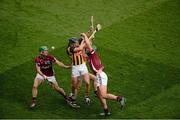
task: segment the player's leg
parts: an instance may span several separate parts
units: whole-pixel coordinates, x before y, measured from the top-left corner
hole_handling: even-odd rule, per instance
[[[123,96],[118,96],[108,93],[107,92],[107,84],[108,78],[106,74],[106,73],[103,72],[98,75],[97,76],[98,79],[97,82],[99,84],[98,89],[99,89],[99,93],[104,99],[108,99],[116,101],[120,103],[121,107],[124,107],[125,105],[126,100],[125,99]]]
[[[108,78],[105,72],[100,72],[102,73],[97,74],[97,81],[99,92],[100,95],[105,99],[116,100],[118,96],[112,95],[114,94],[107,93],[107,88]]]
[[[90,79],[87,67],[85,63],[81,65],[80,70],[81,73],[85,82],[85,99],[84,99],[86,104],[89,105],[90,105],[91,100],[90,99]]]
[[[116,100],[117,100],[117,97],[119,97],[112,94],[107,93],[107,86],[103,85],[100,85],[98,88],[102,97],[105,99]]]
[[[78,86],[78,90],[79,92],[80,87],[81,89],[83,77],[81,76],[79,76],[78,79],[78,84],[77,82]]]
[[[101,107],[102,106],[104,110],[107,110],[108,108],[107,104],[106,99],[104,99],[101,95],[97,96],[99,97],[101,103]]]
[[[72,81],[71,79],[72,85],[72,98],[75,102],[78,92],[78,77],[72,77]]]
[[[43,79],[38,79],[37,76],[34,80],[34,83],[32,89],[32,102],[30,108],[34,108],[36,105],[36,101],[38,92],[38,88],[41,83],[42,83]]]
[[[78,108],[81,107],[76,104],[76,99],[78,92],[78,77],[72,77],[72,85],[71,83],[72,87],[71,85],[72,89],[72,95],[69,97],[68,97],[70,100],[70,104],[69,105],[74,108]]]
[[[85,94],[86,97],[89,97],[90,91],[90,81],[89,74],[87,73],[85,74],[83,74],[83,78],[85,82],[86,87]]]
[[[98,88],[97,95],[100,101],[102,107],[104,111],[104,112],[99,114],[102,116],[108,116],[112,114],[109,112],[107,104],[106,99],[103,98],[100,94],[100,90]]]
[[[90,80],[89,73],[87,67],[85,63],[83,63],[79,68],[79,70],[81,74],[82,75],[86,85],[85,96],[85,97],[89,97],[90,91]]]
[[[42,82],[42,80],[35,79],[34,82],[32,90],[32,97],[35,98],[37,97],[38,92],[38,88],[39,86]]]
[[[78,87],[77,92],[78,92],[82,85],[82,80],[83,80],[82,76],[79,76],[78,78],[77,89]],[[72,91],[69,95],[70,96],[74,95],[73,94]],[[72,84],[71,82],[71,86],[72,88]]]
[[[87,73],[85,74],[83,74],[83,76],[85,83],[85,98],[84,99],[86,104],[89,105],[90,105],[91,102],[90,97],[90,83],[89,74]]]
[[[76,102],[75,101],[78,93],[78,78],[80,75],[79,71],[77,66],[72,66],[72,73],[71,82],[72,96],[71,97],[72,101]]]
[[[93,86],[95,95],[97,95],[97,87],[96,80],[96,76],[90,73],[89,74],[90,80],[94,81],[93,82]]]
[[[91,100],[90,99],[90,81],[89,74],[86,64],[85,63],[81,65],[79,69],[80,69],[80,72],[83,77],[83,78],[85,82],[85,99],[84,99],[87,105],[90,105]]]
[[[126,99],[122,96],[118,96],[108,93],[107,92],[107,86],[102,85],[101,84],[98,88],[102,97],[105,99],[113,100],[119,102],[120,103],[120,107],[123,108],[125,105]]]
[[[63,88],[62,88],[58,85],[57,81],[49,81],[49,84],[52,88],[53,89],[63,96],[65,99],[66,101],[67,97],[66,94]]]
[[[73,104],[71,99],[69,99],[71,98],[67,96],[63,88],[60,87],[57,82],[54,76],[50,77],[48,77],[48,80],[49,84],[52,88],[53,89],[63,96],[67,104],[71,106],[72,107],[79,108],[79,106]]]
[[[99,80],[101,80],[98,74],[97,77],[96,81],[97,89],[97,95],[101,103],[102,108],[103,106],[104,112],[99,114],[103,116],[105,115],[106,116],[112,115],[111,114],[108,109],[107,103],[105,98],[103,98],[102,94],[101,96],[101,91],[100,87],[102,84],[103,83]],[[105,85],[105,82],[104,83]]]

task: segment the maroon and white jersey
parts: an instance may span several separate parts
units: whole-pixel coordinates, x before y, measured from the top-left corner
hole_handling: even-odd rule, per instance
[[[52,65],[53,62],[55,62],[55,60],[54,56],[49,55],[45,57],[41,56],[39,56],[35,58],[35,62],[40,68],[41,72],[47,76],[54,76],[54,71]]]
[[[92,50],[89,56],[89,63],[91,68],[94,73],[95,74],[96,74],[98,70],[105,68],[104,67],[101,63],[101,61],[99,57],[95,51],[93,50]]]

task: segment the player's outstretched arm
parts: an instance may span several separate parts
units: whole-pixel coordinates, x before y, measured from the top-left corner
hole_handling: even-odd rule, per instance
[[[71,66],[66,65],[55,58],[53,59],[55,59],[55,63],[59,66],[67,69],[71,67]]]

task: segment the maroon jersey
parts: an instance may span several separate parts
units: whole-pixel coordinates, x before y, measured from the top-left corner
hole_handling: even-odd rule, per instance
[[[40,68],[41,72],[47,76],[53,76],[54,75],[54,71],[52,67],[52,63],[56,61],[55,60],[54,56],[49,55],[45,57],[41,56],[39,56],[35,58],[35,62]]]
[[[90,66],[94,73],[95,75],[97,72],[97,71],[105,67],[101,64],[101,61],[99,57],[95,51],[93,50],[92,50],[89,57],[89,62]]]

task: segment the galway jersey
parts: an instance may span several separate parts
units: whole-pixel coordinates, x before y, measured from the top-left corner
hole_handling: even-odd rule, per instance
[[[96,74],[98,70],[105,68],[104,67],[101,63],[101,61],[99,57],[95,51],[93,49],[90,53],[89,57],[89,61],[90,67],[94,73],[95,74]]]
[[[47,76],[54,76],[54,72],[53,68],[52,63],[56,61],[55,60],[54,56],[49,55],[45,57],[41,56],[39,56],[35,58],[35,62],[40,68],[41,72]]]

